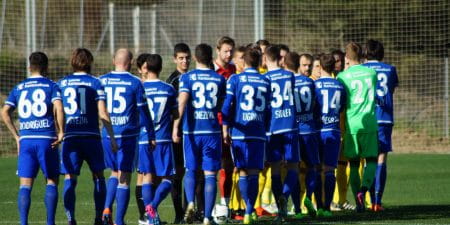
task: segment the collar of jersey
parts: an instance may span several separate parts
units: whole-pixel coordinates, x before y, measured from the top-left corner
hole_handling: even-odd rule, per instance
[[[43,78],[43,76],[39,74],[40,75],[30,75],[29,78]]]
[[[209,68],[195,68],[198,70],[212,70]]]
[[[130,72],[126,71],[111,71],[112,74],[130,74]]]
[[[153,80],[146,80],[143,82],[161,82],[161,80],[160,79],[157,79]]]
[[[257,73],[259,72],[255,69],[251,68],[248,68],[244,70],[244,72],[251,73]]]
[[[74,72],[73,75],[87,75],[87,73],[85,72]]]
[[[279,70],[282,68],[278,67],[277,68],[271,69],[268,70],[268,72]]]
[[[376,60],[368,60],[367,63],[378,63],[380,61]]]

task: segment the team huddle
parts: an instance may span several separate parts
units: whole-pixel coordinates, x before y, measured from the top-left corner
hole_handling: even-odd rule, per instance
[[[21,224],[27,225],[33,184],[40,167],[47,181],[44,200],[47,211],[47,225],[54,225],[58,198],[58,181],[60,174],[64,175],[63,203],[69,225],[76,224],[75,209],[77,181],[83,162],[87,163],[92,174],[95,209],[94,225],[123,225],[130,198],[131,174],[136,170],[138,174],[135,194],[140,215],[139,224],[162,224],[157,210],[161,202],[171,193],[175,214],[174,223],[193,223],[199,221],[206,225],[234,221],[250,224],[257,222],[260,216],[273,216],[277,223],[305,217],[302,211],[312,217],[330,217],[334,209],[349,209],[361,212],[366,209],[366,193],[370,193],[370,209],[376,212],[384,210],[381,201],[386,181],[386,162],[388,152],[392,151],[393,96],[398,80],[395,67],[381,62],[384,56],[383,44],[374,40],[368,40],[364,48],[353,41],[346,45],[344,53],[339,50],[315,56],[293,52],[285,45],[272,45],[265,40],[236,48],[234,40],[228,37],[221,37],[217,42],[215,50],[218,57],[213,58],[214,49],[208,44],[198,44],[194,51],[195,69],[189,70],[191,51],[185,43],[175,44],[173,59],[177,67],[165,83],[160,78],[163,62],[159,54],[140,54],[135,61],[140,77],[130,74],[133,60],[132,53],[126,49],[118,49],[113,58],[114,70],[97,78],[90,74],[94,59],[89,50],[82,48],[74,49],[70,62],[74,72],[55,82],[47,78],[48,58],[43,52],[34,52],[29,57],[30,76],[15,86],[6,100],[2,110],[2,118],[15,139],[18,147],[18,175],[20,179],[18,206]],[[356,204],[356,209],[345,199],[349,182]],[[14,123],[12,113],[18,108],[19,127]],[[104,169],[111,169],[111,175],[105,180]],[[217,186],[220,191],[220,204],[216,204]],[[292,200],[292,212],[288,212],[288,200]],[[275,209],[271,213],[267,206],[272,202]],[[113,218],[113,204],[115,200],[116,206]],[[349,180],[346,171],[349,166]]]

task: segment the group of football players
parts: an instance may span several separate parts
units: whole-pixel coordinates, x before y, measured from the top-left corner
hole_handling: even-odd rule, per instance
[[[231,217],[246,224],[257,222],[259,216],[272,215],[280,223],[290,218],[299,219],[303,217],[302,208],[312,217],[329,217],[333,208],[352,209],[345,196],[348,184],[346,171],[349,167],[349,179],[358,212],[365,211],[365,194],[370,193],[372,211],[382,211],[381,200],[386,180],[386,154],[392,150],[391,138],[393,123],[393,92],[398,83],[395,67],[381,62],[384,56],[383,44],[375,40],[368,40],[364,47],[354,42],[347,43],[344,53],[339,50],[314,56],[293,52],[285,45],[274,45],[265,40],[238,47],[231,37],[220,37],[214,48],[207,44],[196,45],[193,55],[196,69],[190,70],[191,51],[188,45],[181,43],[175,45],[173,57],[176,69],[165,82],[159,79],[163,64],[161,55],[145,53],[138,56],[135,62],[139,76],[130,73],[133,63],[133,54],[127,49],[118,49],[113,58],[114,70],[97,78],[91,74],[94,58],[90,51],[84,48],[74,49],[70,62],[73,72],[55,83],[46,77],[49,59],[43,52],[34,52],[29,57],[30,76],[15,86],[9,95],[2,110],[3,120],[17,142],[18,150],[18,174],[20,181],[18,203],[21,225],[27,225],[33,183],[40,167],[47,181],[45,196],[48,225],[54,225],[58,194],[57,184],[60,174],[64,175],[63,203],[69,224],[76,225],[75,210],[77,178],[85,160],[92,174],[96,225],[123,225],[130,198],[131,175],[136,168],[138,176],[135,194],[140,214],[139,224],[161,224],[157,207],[171,192],[175,213],[174,223],[192,223],[201,218],[205,225],[219,223],[213,215],[214,208],[231,209]],[[287,206],[289,198],[293,199],[293,212],[289,217]],[[267,212],[272,194],[276,212]],[[19,122],[17,128],[12,115],[17,107]],[[220,191],[221,203],[216,205],[217,186]],[[112,172],[106,181],[104,171],[107,167]],[[112,214],[114,200],[116,204],[114,220]],[[332,200],[336,190],[338,197]]]

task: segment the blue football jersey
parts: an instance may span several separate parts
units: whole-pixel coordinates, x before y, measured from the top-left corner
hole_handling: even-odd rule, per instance
[[[316,106],[315,104],[316,117],[318,125],[318,129],[322,131],[336,130],[340,131],[339,120],[340,122],[340,112],[344,109],[346,98],[346,93],[344,88],[342,84],[337,80],[330,77],[323,77],[315,81],[315,98]]]
[[[316,129],[314,117],[315,92],[315,87],[314,80],[306,76],[298,74],[299,75],[295,75],[294,96],[295,102],[296,100],[297,119],[299,131],[299,134],[308,134],[316,132]]]
[[[166,83],[160,80],[155,80],[151,81],[145,81],[143,84],[148,105],[149,110],[152,118],[155,132],[156,140],[157,143],[168,142],[172,142],[172,112],[177,106],[177,94],[175,90],[172,85]],[[140,144],[148,144],[148,137],[146,128],[142,126],[139,141]]]
[[[369,61],[362,65],[374,69],[377,73],[376,98],[376,115],[378,124],[394,124],[394,115],[393,111],[394,105],[394,101],[393,96],[395,89],[398,85],[398,78],[395,66],[376,61]]]
[[[55,124],[55,120],[53,112],[53,102],[57,100],[61,100],[60,90],[57,84],[47,78],[40,76],[35,76],[25,79],[13,88],[5,102],[5,104],[18,109],[19,123],[19,134],[21,139],[26,138],[48,138],[52,139],[56,137]]]
[[[222,109],[224,124],[231,127],[231,136],[233,140],[259,139],[260,140],[266,141],[266,131],[268,130],[270,122],[270,82],[266,77],[260,74],[254,69],[246,69],[244,72],[231,76],[228,81],[227,86],[227,96]]]
[[[277,69],[269,71],[264,75],[268,78],[271,88],[271,123],[269,131],[270,134],[277,134],[295,131],[299,130],[298,129],[296,121],[296,108],[293,94],[293,90],[295,83],[295,78],[293,73],[283,69]]]
[[[99,125],[98,108],[97,101],[101,100],[105,100],[104,90],[99,79],[91,75],[84,73],[76,73],[66,76],[58,82],[58,84],[61,90],[65,116],[65,137],[78,136],[88,136],[92,135],[96,136],[100,136]]]
[[[196,69],[180,76],[179,91],[189,93],[190,97],[186,106],[185,112],[183,116],[183,134],[204,134],[221,133],[221,128],[218,121],[217,113],[219,112],[218,101],[222,101],[225,96],[226,86],[225,78],[221,76],[211,69]]]
[[[113,129],[115,138],[139,136],[141,124],[139,124],[140,120],[138,107],[146,106],[147,104],[143,87],[140,79],[128,72],[118,72],[114,71],[100,77],[105,92],[108,112],[109,112]],[[106,136],[106,127],[103,132]]]

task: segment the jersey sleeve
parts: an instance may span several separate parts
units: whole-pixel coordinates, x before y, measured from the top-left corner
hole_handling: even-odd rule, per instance
[[[222,113],[223,125],[230,125],[232,121],[231,121],[233,117],[233,106],[235,103],[235,97],[236,99],[235,92],[235,76],[231,76],[233,77],[230,77],[226,85],[226,95],[224,103],[222,107]]]
[[[101,84],[100,80],[96,80],[95,84],[95,88],[94,86],[96,93],[95,100],[99,101],[100,100],[106,100],[106,98],[103,85]]]
[[[393,88],[394,88],[398,87],[399,83],[398,77],[396,69],[396,67],[392,67],[392,80]]]
[[[221,81],[219,89],[220,89],[219,96],[218,95],[219,99],[224,99],[226,96],[227,82],[225,78],[223,77],[221,77]]]
[[[146,106],[147,104],[145,93],[143,86],[141,82],[137,82],[136,95],[136,103],[138,107]]]
[[[181,75],[181,76],[179,80],[179,90],[178,90],[181,94],[181,92],[185,92],[189,93],[190,92],[189,87],[189,76],[188,74],[185,74]]]
[[[17,103],[16,92],[17,92],[15,87],[10,93],[8,97],[5,102],[5,105],[7,105],[11,106],[15,108]]]
[[[61,91],[59,87],[56,83],[53,83],[52,86],[52,91],[51,89],[52,93],[51,95],[52,97],[51,102],[53,102],[57,100],[61,100]]]

